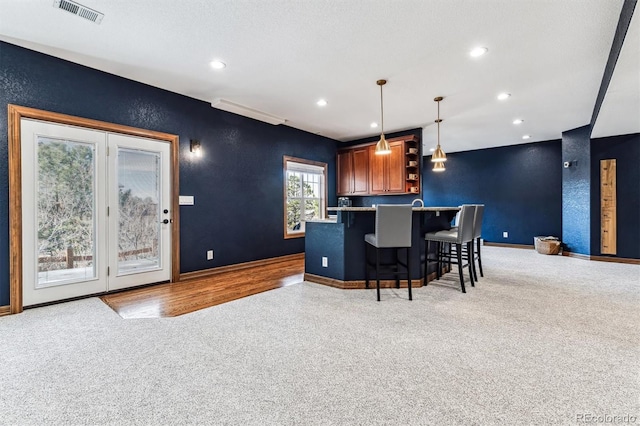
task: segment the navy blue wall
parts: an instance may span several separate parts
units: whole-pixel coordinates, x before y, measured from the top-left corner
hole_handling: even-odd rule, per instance
[[[6,113],[0,114],[0,306],[9,304],[8,237],[8,194],[7,103],[180,135],[180,194],[195,196],[195,206],[181,206],[181,271],[186,272],[295,253],[304,252],[304,238],[284,240],[283,235],[283,187],[282,156],[289,155],[328,163],[328,187],[329,205],[336,205],[335,163],[336,141],[284,126],[274,126],[214,109],[207,103],[105,73],[5,43],[0,42],[0,104]],[[202,158],[192,159],[189,153],[189,139],[200,139],[204,154]],[[207,262],[205,253],[209,249],[215,249],[215,259]]]
[[[402,195],[370,196],[354,196],[350,197],[352,201],[352,206],[367,207],[377,204],[409,204],[415,199],[421,197],[421,194],[404,194]],[[421,153],[422,149],[421,145],[422,137],[422,127],[414,129],[385,134],[385,138],[389,139],[402,136],[413,135],[417,136],[418,140],[419,154]],[[340,148],[363,144],[367,143],[376,142],[380,139],[380,135],[379,135],[369,137],[351,141],[340,144]],[[423,157],[420,155],[418,156],[420,162],[419,166],[422,168]]]
[[[551,141],[447,154],[446,171],[442,173],[433,173],[429,155],[425,159],[422,176],[423,180],[423,198],[426,205],[437,206],[455,206],[467,203],[485,203],[482,237],[489,242],[533,245],[533,237],[539,235],[549,235],[560,236],[562,232],[561,153],[561,142],[557,140]],[[508,231],[508,238],[503,238],[503,231]]]
[[[571,167],[563,168],[562,185],[562,240],[566,249],[572,252],[587,255],[591,255],[591,212],[590,208],[591,200],[591,126],[587,125],[579,128],[567,131],[562,133],[562,152],[563,162],[572,162]]]
[[[600,160],[607,159],[616,159],[617,221],[617,257],[640,259],[640,134],[633,134],[612,137],[593,139],[591,143],[591,219],[591,255],[601,255],[600,248]]]

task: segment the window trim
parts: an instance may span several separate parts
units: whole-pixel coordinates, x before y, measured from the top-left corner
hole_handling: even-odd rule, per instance
[[[282,185],[283,189],[283,217],[284,239],[299,238],[305,237],[305,231],[297,232],[289,232],[287,225],[287,163],[291,162],[320,167],[323,169],[323,190],[322,188],[324,202],[321,213],[322,213],[323,217],[327,217],[327,204],[328,196],[327,173],[328,167],[327,163],[284,155],[283,158],[283,181]]]

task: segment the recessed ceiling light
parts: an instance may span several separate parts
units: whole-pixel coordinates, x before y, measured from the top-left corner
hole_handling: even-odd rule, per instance
[[[508,99],[511,95],[511,94],[504,92],[502,93],[500,93],[497,97],[498,100],[504,100]]]
[[[473,49],[469,53],[471,57],[479,57],[483,55],[488,52],[488,49],[485,47],[477,47]]]
[[[518,125],[523,123],[524,120],[522,119],[515,119],[513,122],[514,125]]]
[[[316,103],[318,106],[323,107],[327,105],[327,101],[325,99],[321,99],[316,102]]]
[[[210,62],[210,66],[214,69],[218,70],[223,69],[226,67],[226,64],[223,62],[219,60],[214,60]]]
[[[523,134],[522,139],[526,140],[531,138],[531,136],[529,135],[524,135]]]
[[[372,122],[370,125],[371,128],[377,128],[378,126],[379,125],[375,122]]]

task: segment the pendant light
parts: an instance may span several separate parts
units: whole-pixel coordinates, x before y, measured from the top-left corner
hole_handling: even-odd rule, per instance
[[[446,155],[442,149],[440,145],[440,124],[442,121],[439,116],[440,108],[439,109],[440,102],[444,98],[440,96],[433,99],[438,103],[438,117],[435,121],[437,124],[437,146],[432,156],[431,161],[435,163],[434,167],[434,171],[440,171],[444,171],[445,170],[443,162],[447,161]],[[440,162],[441,166],[437,170],[435,166]]]
[[[381,134],[380,139],[377,143],[375,149],[375,154],[379,155],[383,155],[390,154],[391,152],[389,144],[385,138],[384,133],[384,124],[383,101],[383,91],[382,86],[388,82],[382,78],[381,80],[377,80],[377,83],[380,87],[380,94],[381,116]]]
[[[444,162],[435,162],[432,170],[435,172],[441,172],[445,171],[445,167]]]

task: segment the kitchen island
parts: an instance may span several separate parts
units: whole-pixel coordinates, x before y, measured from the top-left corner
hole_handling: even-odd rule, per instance
[[[328,207],[328,212],[336,212],[336,220],[307,221],[305,235],[305,280],[346,289],[365,288],[365,249],[364,234],[375,232],[375,207]],[[427,277],[423,277],[425,246],[423,233],[450,228],[450,224],[460,207],[414,207],[412,222],[411,268],[412,286],[419,287],[435,276],[435,265],[432,264]],[[393,250],[389,249],[383,258],[383,262],[390,261],[393,255]],[[395,280],[381,280],[381,286],[395,286]],[[406,280],[402,280],[400,284],[406,286]]]

